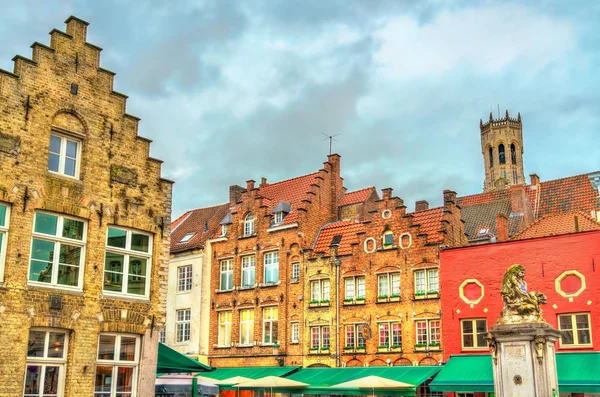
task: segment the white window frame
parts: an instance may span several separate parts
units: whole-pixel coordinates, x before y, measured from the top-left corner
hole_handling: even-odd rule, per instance
[[[219,277],[219,291],[229,291],[233,290],[233,259],[225,259],[220,261],[219,266],[220,266]],[[225,285],[223,285],[223,276],[225,276]]]
[[[70,216],[44,211],[35,211],[34,216],[32,235],[30,246],[30,254],[28,263],[27,284],[30,285],[61,289],[81,291],[83,287],[83,280],[85,269],[85,263],[87,232],[88,224],[85,220]],[[45,262],[41,260],[33,259],[33,247],[34,239],[54,243],[51,280],[49,283],[30,280],[31,272],[31,261]],[[60,256],[60,247],[62,244],[80,247],[81,249],[80,262],[78,267],[79,271],[77,285],[73,286],[58,284],[58,279]],[[58,218],[57,219],[56,235],[45,234],[35,231],[37,218],[37,214],[42,214]],[[61,236],[63,229],[65,219],[72,220],[83,223],[83,229],[82,240],[78,240],[64,237]]]
[[[316,326],[310,326],[310,350],[329,350],[331,347],[331,327],[328,325],[320,325]],[[325,334],[324,330],[327,329],[329,334],[328,343],[327,347],[324,346],[324,339],[325,341],[324,334]],[[318,340],[316,346],[313,337],[314,331],[317,331],[318,336]]]
[[[415,320],[415,338],[416,344],[420,344],[424,343],[427,345],[421,348],[428,348],[432,347],[432,343],[438,343],[438,345],[434,345],[435,348],[440,348],[441,344],[441,319],[437,318],[433,318],[429,319],[423,319]],[[425,329],[426,333],[426,341],[424,342],[420,341],[419,338],[420,337],[418,324],[423,322],[427,325]],[[436,322],[438,325],[437,340],[432,340],[432,326]]]
[[[414,286],[415,296],[425,296],[429,294],[439,294],[439,268],[435,267],[437,268],[419,269],[414,271]],[[420,274],[424,279],[423,285],[424,289],[420,290],[419,288],[420,286],[417,280]],[[436,283],[432,286],[431,277],[435,274]],[[431,289],[435,285],[436,289]]]
[[[401,289],[400,280],[400,272],[390,272],[386,273],[378,274],[378,297],[385,297],[387,298],[392,297],[397,298],[395,297],[400,297],[400,287]],[[383,293],[381,288],[382,284],[382,280],[385,278],[383,282],[387,289],[387,292]],[[397,277],[397,290],[398,291],[394,292],[394,277]]]
[[[48,144],[48,162],[51,153],[59,156],[58,171],[54,171],[49,169],[49,164],[47,164],[48,172],[52,174],[59,175],[69,178],[76,179],[80,179],[80,175],[81,157],[83,140],[64,134],[59,133],[55,131],[52,131],[50,137],[55,136],[61,140],[60,147],[60,153],[56,153],[50,152],[50,144],[51,138],[49,139]],[[77,151],[75,161],[75,167],[74,171],[75,175],[71,176],[72,175],[65,174],[66,152],[67,141],[73,142],[77,144]]]
[[[176,311],[176,343],[189,343],[191,336],[191,309],[181,309]]]
[[[230,310],[226,311],[222,311],[218,312],[218,347],[230,347],[232,343],[232,320],[233,312]]]
[[[246,256],[242,256],[241,277],[241,288],[247,288],[254,287],[256,284],[256,255],[248,255]],[[252,280],[250,280],[250,275],[253,275]]]
[[[277,338],[279,338],[278,315],[278,307],[276,306],[263,307],[262,325],[263,335],[263,345],[273,345],[278,344],[278,339],[274,341],[273,328],[273,324],[277,324]],[[266,329],[268,324],[270,324],[268,334]],[[267,342],[267,337],[268,335],[269,342]]]
[[[179,244],[183,244],[189,242],[196,234],[195,232],[191,232],[184,235],[184,237],[177,243]]]
[[[166,323],[164,327],[159,333],[159,343],[167,344],[166,343]]]
[[[382,235],[382,246],[386,248],[390,248],[393,247],[394,243],[394,234],[393,232],[388,230]],[[390,241],[389,243],[386,243],[386,238],[387,236],[391,236]]]
[[[402,325],[400,321],[387,321],[383,322],[378,322],[378,347],[387,347],[391,348],[395,345],[402,345]],[[393,343],[398,341],[394,339],[394,325],[398,325],[400,329],[399,328],[399,343]],[[382,335],[381,337],[382,329],[383,331],[387,325],[387,336],[385,336],[386,341],[382,341]]]
[[[42,367],[38,384],[40,386],[40,390],[36,393],[29,393],[25,394],[25,390],[27,375],[27,370],[25,370],[23,393],[24,396],[40,397],[47,395],[43,391],[45,381],[46,367],[59,367],[59,375],[57,391],[57,396],[63,396],[64,392],[69,342],[69,331],[57,328],[31,328],[28,332],[36,331],[45,333],[44,340],[44,351],[42,357],[31,357],[27,356],[26,361],[26,368],[29,366],[35,366]],[[50,348],[49,343],[50,333],[64,334],[63,357],[61,358],[57,358],[47,357],[49,348]]]
[[[462,350],[487,350],[488,348],[487,342],[484,339],[484,344],[480,346],[478,341],[477,321],[485,321],[485,330],[483,333],[487,335],[488,330],[487,319],[485,318],[466,318],[460,320],[461,344]],[[464,333],[464,323],[470,322],[473,331],[467,334],[473,338],[473,346],[466,346],[465,343],[464,336],[468,333]]]
[[[345,326],[344,335],[345,347],[351,347],[354,349],[362,348],[366,348],[366,341],[363,336],[361,330],[360,332],[360,327],[366,325],[363,323],[357,323],[353,324],[346,324]],[[349,340],[350,333],[347,331],[352,328],[352,341]],[[359,343],[359,339],[362,340],[363,344]]]
[[[0,247],[0,283],[4,281],[4,273],[9,232],[10,220],[11,206],[5,203],[0,203],[0,207],[1,206],[5,208],[5,220],[3,225],[0,225],[0,234],[1,238]]]
[[[252,346],[254,343],[254,331],[255,317],[255,313],[254,309],[242,309],[239,311],[240,327],[240,333],[239,346]],[[248,313],[248,318],[244,320],[244,313]]]
[[[220,237],[223,237],[227,235],[228,229],[228,224],[222,224],[221,227],[221,232]]]
[[[299,322],[295,321],[297,322],[291,322],[291,343],[299,343],[299,334],[300,336],[299,327]]]
[[[141,343],[139,335],[131,334],[109,333],[101,333],[98,337],[98,353],[99,355],[100,336],[115,336],[115,349],[114,354],[115,360],[100,359],[97,354],[96,366],[112,366],[112,372],[110,397],[117,397],[118,368],[133,368],[131,391],[131,393],[128,397],[137,397],[137,387],[139,371],[140,353]],[[121,340],[122,337],[135,338],[136,342],[133,361],[120,360]],[[107,394],[104,391],[102,392],[94,392],[94,396]],[[120,392],[119,396],[126,396],[126,394],[121,394]]]
[[[263,262],[264,264],[264,268],[263,279],[265,284],[275,284],[279,282],[279,251],[272,251],[264,254]],[[268,280],[267,277],[268,271],[270,268],[272,272],[276,272],[276,279],[272,280]]]
[[[183,265],[177,267],[178,286],[178,293],[183,293],[190,292],[192,288],[193,280],[193,269],[191,264],[189,265]]]
[[[362,300],[366,299],[366,280],[364,274],[359,276],[354,276],[344,278],[344,296],[346,300],[352,299],[353,300]],[[347,288],[349,284],[352,284],[352,293],[353,294],[349,295],[349,289]],[[360,280],[362,280],[362,287],[363,295],[359,295],[361,284]]]
[[[104,288],[104,283],[106,280],[106,259],[105,261],[103,289],[103,294],[114,296],[124,296],[133,298],[146,299],[149,297],[150,286],[151,282],[152,268],[153,236],[149,233],[140,230],[125,228],[113,225],[109,225],[106,232],[105,252],[105,257],[108,252],[121,255],[124,255],[124,263],[122,275],[122,286],[121,291],[111,291]],[[133,275],[136,277],[145,277],[145,292],[143,295],[139,294],[128,293],[130,258],[132,256],[146,259],[146,276]],[[126,232],[126,241],[125,248],[114,247],[108,245],[108,228]],[[132,234],[144,235],[148,237],[148,252],[138,251],[131,249],[131,244]],[[110,271],[108,272],[115,273]]]
[[[330,284],[330,279],[319,279],[310,281],[311,293],[311,299],[310,303],[321,303],[330,302],[331,297]]]
[[[559,339],[561,348],[584,348],[593,346],[592,327],[591,321],[591,317],[589,312],[577,312],[573,313],[565,313],[557,314],[557,319],[558,327],[560,331],[571,331],[573,335],[573,344],[565,344],[562,337]],[[587,330],[589,335],[589,343],[579,343],[579,339],[578,330],[585,330],[585,328],[578,328],[576,320],[576,316],[580,316],[578,315],[583,315],[587,316],[587,322],[588,326]],[[571,322],[572,328],[568,329],[562,327],[560,320],[561,317],[571,317]]]
[[[283,221],[284,219],[284,215],[283,211],[279,211],[274,214],[273,225],[274,226],[280,225]]]
[[[293,262],[292,265],[292,280],[295,281],[299,281],[300,271],[300,263],[298,262]]]
[[[254,234],[255,226],[255,218],[253,214],[252,213],[248,213],[244,219],[244,231],[243,236],[250,236]]]

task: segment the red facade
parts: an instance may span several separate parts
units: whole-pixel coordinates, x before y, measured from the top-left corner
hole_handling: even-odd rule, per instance
[[[526,269],[526,280],[529,291],[539,291],[547,295],[547,304],[542,307],[544,318],[555,328],[566,330],[572,329],[573,333],[568,333],[556,344],[557,351],[596,351],[600,350],[600,265],[600,230],[579,233],[443,250],[440,254],[440,282],[441,286],[444,360],[448,360],[450,355],[480,353],[489,353],[485,343],[485,334],[495,323],[503,306],[500,290],[503,276],[507,268],[514,264],[522,264]]]

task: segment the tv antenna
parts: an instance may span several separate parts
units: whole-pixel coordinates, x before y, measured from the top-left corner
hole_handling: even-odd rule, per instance
[[[323,141],[329,139],[329,155],[333,154],[332,153],[332,142],[334,141],[339,142],[334,137],[341,135],[341,133],[333,135],[328,135],[324,133],[321,133],[327,138],[323,139]]]

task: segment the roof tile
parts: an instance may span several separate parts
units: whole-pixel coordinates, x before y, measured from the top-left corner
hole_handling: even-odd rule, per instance
[[[575,212],[543,217],[511,238],[511,240],[516,240],[556,235],[595,230],[600,230],[600,224],[584,212],[578,211]]]
[[[374,186],[370,187],[351,192],[346,193],[342,198],[339,205],[342,206],[356,204],[361,203],[366,201],[368,197],[375,189]]]
[[[229,207],[228,203],[216,206],[191,210],[185,213],[172,223],[171,244],[171,253],[183,252],[188,250],[202,248],[207,239],[213,237],[214,233],[219,227],[219,223],[226,214]],[[195,233],[191,239],[183,244],[179,242],[189,233]],[[206,222],[208,226],[208,230],[204,231]]]

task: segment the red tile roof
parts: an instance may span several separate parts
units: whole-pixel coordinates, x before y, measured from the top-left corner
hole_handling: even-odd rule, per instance
[[[208,238],[211,238],[219,227],[219,223],[226,214],[229,208],[229,203],[216,206],[191,210],[185,213],[172,223],[171,242],[171,253],[183,252],[184,251],[203,248],[204,244]],[[190,233],[195,233],[191,239],[184,243],[179,243],[183,238]],[[205,222],[208,222],[208,230],[205,232]]]
[[[322,227],[314,244],[313,253],[323,252],[328,254],[333,237],[338,235],[342,236],[338,248],[338,255],[347,255],[352,253],[352,243],[358,243],[359,241],[357,233],[365,231],[365,226],[363,223],[352,220],[343,220],[345,221],[334,222]]]
[[[556,235],[595,230],[600,230],[600,224],[584,212],[578,211],[577,212],[567,213],[556,215],[552,215],[541,218],[531,225],[512,237],[511,240],[516,240]]]
[[[362,189],[355,191],[346,193],[342,198],[339,205],[342,206],[356,204],[361,203],[366,201],[369,196],[375,189],[374,187],[370,187]]]
[[[426,234],[428,243],[440,242],[443,241],[444,233],[439,232],[442,228],[443,211],[443,207],[438,207],[411,213],[413,217],[412,225],[420,225],[420,234]]]

